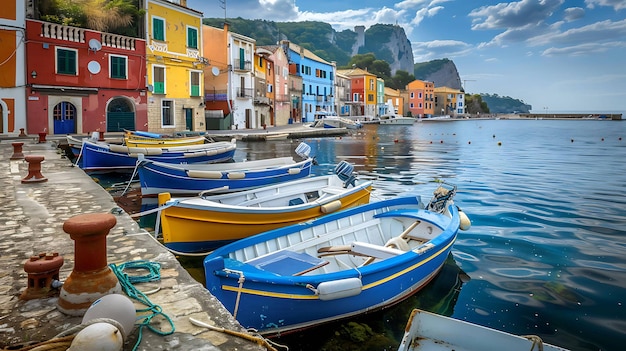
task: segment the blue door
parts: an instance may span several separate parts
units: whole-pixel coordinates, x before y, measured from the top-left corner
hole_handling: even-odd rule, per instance
[[[54,123],[54,134],[70,134],[76,132],[76,107],[72,103],[68,102],[61,102],[55,106],[53,111]]]

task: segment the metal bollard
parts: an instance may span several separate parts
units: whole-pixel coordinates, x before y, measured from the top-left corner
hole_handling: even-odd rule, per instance
[[[63,229],[75,242],[75,267],[63,285],[58,302],[58,309],[65,314],[76,316],[83,315],[93,302],[106,295],[117,293],[121,293],[121,286],[116,276],[107,264],[106,237],[111,229],[116,225],[116,218],[110,213],[97,213],[95,214],[83,214],[72,217],[64,223]]]
[[[23,142],[14,142],[13,144],[12,142],[13,149],[13,153],[11,157],[10,156],[10,160],[15,160],[24,159],[23,148]]]
[[[23,183],[27,183],[44,182],[48,180],[48,179],[44,177],[41,173],[41,162],[45,159],[44,156],[36,155],[28,155],[23,158],[28,162],[28,175],[20,181]]]
[[[46,137],[47,133],[45,132],[42,132],[38,133],[38,143],[42,143],[46,142]]]
[[[28,276],[28,280],[27,289],[18,297],[23,300],[27,300],[51,296],[55,294],[57,291],[53,285],[59,281],[59,271],[65,260],[55,252],[50,254],[41,253],[37,256],[31,256],[29,260],[24,265],[24,270]]]

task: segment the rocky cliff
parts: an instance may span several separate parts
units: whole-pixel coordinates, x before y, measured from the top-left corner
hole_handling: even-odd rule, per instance
[[[455,64],[454,62],[446,58],[447,59],[441,59],[429,61],[428,62],[416,63],[413,71],[416,79],[434,82],[435,87],[441,87],[446,86],[455,89],[462,89],[461,80]]]

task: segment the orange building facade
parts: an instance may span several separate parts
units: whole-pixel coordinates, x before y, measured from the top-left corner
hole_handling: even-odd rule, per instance
[[[414,80],[407,85],[407,92],[408,96],[407,107],[413,117],[420,118],[425,118],[432,117],[434,113],[435,104],[434,83],[420,80]]]

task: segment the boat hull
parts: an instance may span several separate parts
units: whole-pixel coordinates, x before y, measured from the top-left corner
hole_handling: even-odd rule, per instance
[[[534,340],[463,321],[420,310],[414,309],[409,318],[402,341],[398,351],[448,351],[452,350],[461,351],[506,350],[519,351],[535,350]],[[545,343],[543,343],[537,348],[546,351],[568,351],[563,348]]]
[[[338,222],[348,223],[347,226],[359,226],[369,214],[381,214],[399,209],[413,213],[420,213],[418,199],[401,198],[372,203],[325,216],[308,223],[303,223],[267,232],[239,241],[218,249],[205,258],[204,263],[207,289],[229,310],[244,327],[257,329],[261,334],[270,335],[289,332],[340,319],[384,308],[399,302],[417,292],[436,276],[449,254],[459,229],[458,212],[451,206],[450,211],[455,213],[444,231],[430,242],[429,250],[421,251],[417,248],[379,262],[352,268],[315,274],[309,271],[301,275],[291,275],[268,272],[256,265],[242,261],[237,253],[258,249],[257,244],[262,243],[276,250],[265,242],[291,242],[286,238],[304,237],[303,241],[322,240],[327,236],[342,230],[348,231],[347,240],[354,240],[363,234],[352,233],[349,229],[324,230],[329,227],[334,228]],[[329,243],[321,241],[315,248]],[[429,220],[427,215],[422,221]],[[330,243],[337,239],[328,239]]]
[[[166,163],[192,163],[203,162],[210,163],[225,162],[232,159],[236,148],[236,144],[231,142],[223,142],[201,145],[173,148],[129,148],[124,146],[96,143],[84,140],[82,146],[80,154],[80,164],[82,169],[86,171],[108,171],[131,170],[136,167],[139,154],[143,154],[145,158]],[[114,151],[118,149],[123,151]]]
[[[334,175],[308,178],[264,187],[253,190],[224,195],[229,197],[238,196],[242,199],[233,205],[221,205],[210,201],[197,200],[200,204],[182,201],[177,205],[168,207],[167,199],[159,199],[160,205],[165,205],[164,209],[160,211],[160,219],[164,245],[173,251],[188,253],[206,252],[236,240],[244,238],[266,231],[319,217],[325,214],[369,202],[372,186],[371,182],[364,182],[339,194],[318,198],[319,194],[311,197],[310,202],[304,202],[294,205],[255,207],[237,204],[244,204],[251,193],[259,193],[269,188],[267,197],[277,197],[288,192],[285,187],[299,188],[297,196],[294,192],[293,200],[300,199],[305,192],[309,189],[308,195],[315,193],[324,186],[321,180]]]
[[[144,162],[139,165],[138,170],[142,196],[154,196],[160,193],[167,192],[178,195],[196,195],[203,191],[210,191],[214,193],[238,191],[256,188],[272,184],[304,178],[310,176],[313,159],[309,159],[299,162],[281,166],[268,167],[259,169],[250,169],[230,167],[248,163],[252,166],[255,161],[239,163],[230,163],[224,164],[219,171],[194,171],[184,165],[171,165],[152,162]]]

